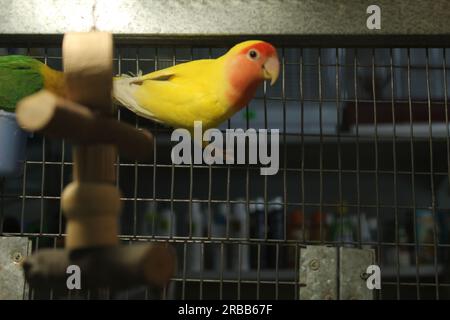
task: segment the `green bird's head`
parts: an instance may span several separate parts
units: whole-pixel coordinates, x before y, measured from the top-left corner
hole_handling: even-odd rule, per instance
[[[28,56],[14,55],[0,57],[0,109],[10,112],[14,112],[18,101],[44,88],[48,89],[58,94],[63,95],[64,82],[62,73],[51,69],[41,62]]]

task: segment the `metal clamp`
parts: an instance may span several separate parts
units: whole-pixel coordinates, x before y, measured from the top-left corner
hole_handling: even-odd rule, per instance
[[[300,259],[300,273],[299,277],[300,281],[300,299],[311,300],[370,300],[374,298],[373,291],[367,287],[366,282],[368,275],[366,272],[368,266],[374,264],[375,258],[375,251],[372,249],[340,248],[325,246],[309,246],[301,250]]]
[[[24,273],[21,266],[25,257],[31,253],[32,243],[31,245],[31,240],[25,237],[0,237],[0,300],[17,300],[26,299],[28,296],[28,286],[26,283]]]

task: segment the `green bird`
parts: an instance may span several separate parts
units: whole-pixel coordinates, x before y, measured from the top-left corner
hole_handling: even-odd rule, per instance
[[[61,96],[65,96],[65,89],[63,73],[52,69],[41,62],[28,56],[14,55],[0,57],[0,109],[10,112],[14,112],[17,102],[23,98],[45,88],[50,91]]]

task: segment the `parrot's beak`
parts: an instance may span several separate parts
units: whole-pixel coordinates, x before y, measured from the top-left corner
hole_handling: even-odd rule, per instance
[[[271,80],[270,84],[273,85],[276,81],[279,75],[279,62],[278,58],[275,54],[274,56],[270,56],[263,65],[264,79],[267,80]]]

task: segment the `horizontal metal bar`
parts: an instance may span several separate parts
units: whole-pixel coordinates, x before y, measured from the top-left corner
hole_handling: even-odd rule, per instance
[[[334,174],[338,173],[351,174],[372,174],[395,175],[399,176],[404,175],[409,175],[413,174],[416,176],[426,175],[428,176],[432,173],[429,171],[420,171],[416,170],[412,171],[397,170],[353,169],[313,168],[293,168],[288,167],[279,169],[282,173],[284,171],[294,173],[319,173]],[[165,168],[182,168],[187,169],[191,167],[189,165],[181,165],[173,166],[169,164],[154,164],[156,165],[144,164],[121,163],[114,166],[122,168],[125,167],[131,167],[144,168],[148,167]],[[45,162],[45,166],[53,167],[62,165],[67,166],[72,166],[73,162],[61,162],[49,161]],[[229,167],[221,167],[220,165],[207,167],[199,165],[195,166],[192,166],[193,169],[202,169],[209,170],[209,168],[214,169],[220,169],[227,170]],[[33,167],[42,166],[44,162],[34,161],[27,161],[28,166],[32,165]],[[229,168],[235,170],[246,170],[255,171],[260,169],[258,167],[254,168],[249,167],[244,169],[230,166]],[[434,171],[432,174],[436,176],[448,176],[448,172],[442,171]],[[9,195],[5,193],[4,197],[12,197],[15,195]],[[190,201],[188,198],[186,201]]]
[[[144,235],[124,235],[118,234],[119,239],[123,241],[132,241],[176,243],[184,243],[213,244],[234,245],[239,244],[252,245],[254,246],[259,245],[272,246],[279,245],[283,247],[295,247],[304,248],[308,245],[321,245],[334,246],[338,247],[344,245],[352,246],[356,247],[360,246],[389,247],[406,247],[429,248],[437,247],[438,248],[450,248],[450,243],[436,243],[438,244],[429,243],[401,242],[375,241],[346,241],[342,242],[341,240],[336,241],[322,240],[307,240],[301,243],[296,240],[285,240],[269,239],[251,238],[247,239],[237,238],[220,238],[216,237],[193,239],[192,237],[180,236],[166,236]],[[57,233],[5,232],[1,236],[14,236],[42,238],[59,238],[66,237],[67,233]]]
[[[385,209],[408,209],[406,210],[419,209],[428,210],[433,209],[431,205],[427,206],[407,205],[384,204],[380,203],[346,203],[346,207],[353,208],[363,208],[370,209],[368,208]],[[129,202],[159,202],[182,203],[190,203],[190,199],[164,198],[138,198],[140,197],[126,198],[122,198],[119,200]],[[60,196],[30,195],[12,195],[4,194],[4,200],[13,199],[21,199],[46,200],[60,201]],[[340,205],[332,202],[291,202],[287,201],[282,204],[289,206],[297,206],[320,207],[328,207],[332,208]],[[197,200],[194,202],[202,203],[219,204],[229,202],[230,204],[241,203],[246,203],[232,200],[227,201],[226,199],[205,199],[203,200]],[[254,204],[253,200],[248,203]]]
[[[221,281],[220,279],[204,279],[206,278],[194,279],[172,278],[171,280],[175,282],[181,282],[183,281],[197,283],[197,282],[214,283],[221,283],[219,282],[234,284],[243,283],[250,284],[254,284],[258,283],[258,281],[252,280],[225,280]],[[403,281],[399,283],[395,282],[391,282],[381,281],[382,287],[385,285],[388,286],[395,286],[399,285],[406,286],[431,287],[440,287],[444,288],[446,287],[450,287],[450,283],[439,283],[439,284],[428,282],[421,282],[419,285],[415,282],[407,282]],[[278,284],[291,285],[298,283],[294,281],[278,281]],[[276,284],[276,281],[259,281],[259,284]]]
[[[60,42],[62,33],[73,31],[90,31],[94,26],[99,30],[113,32],[118,43],[126,42],[190,44],[227,45],[240,40],[258,37],[283,45],[322,46],[445,46],[450,43],[450,3],[446,0],[423,1],[419,0],[379,0],[375,2],[381,9],[381,30],[371,30],[367,28],[366,21],[369,15],[366,10],[374,1],[360,0],[271,0],[266,1],[248,0],[236,0],[228,1],[214,0],[198,1],[176,0],[165,1],[155,0],[129,0],[125,1],[91,0],[64,1],[60,0],[26,0],[20,1],[0,0],[0,5],[5,14],[0,22],[0,41],[35,41],[32,36],[40,36],[40,43]]]

